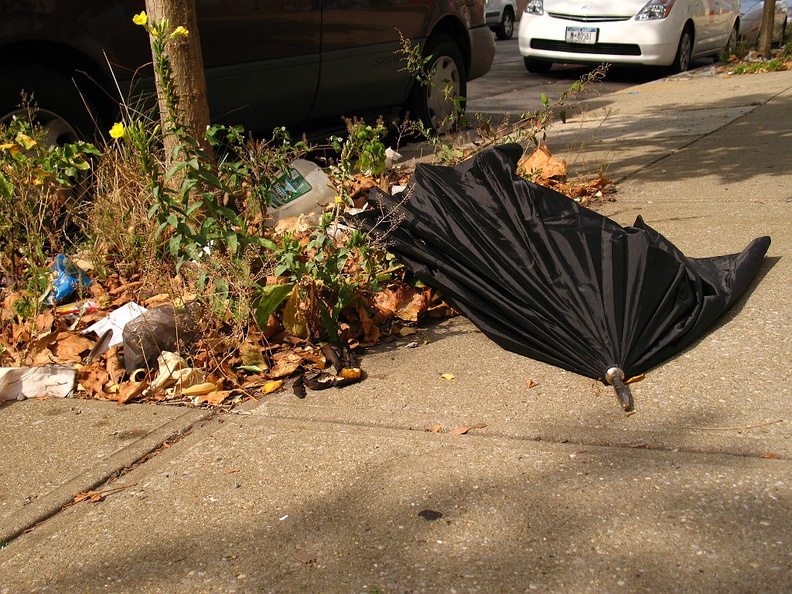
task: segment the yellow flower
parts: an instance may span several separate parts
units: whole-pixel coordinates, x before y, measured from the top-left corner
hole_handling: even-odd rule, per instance
[[[141,26],[145,26],[148,22],[148,18],[146,13],[147,12],[143,11],[138,14],[134,15],[133,19],[133,23]]]
[[[112,127],[109,132],[110,136],[115,139],[122,138],[126,136],[126,131],[124,126],[121,122],[116,122]]]
[[[187,37],[189,35],[189,31],[184,27],[182,26],[178,26],[171,34],[171,38],[179,37],[179,36],[183,37]]]

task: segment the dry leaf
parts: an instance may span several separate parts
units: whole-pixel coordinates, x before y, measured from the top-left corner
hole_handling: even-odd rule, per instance
[[[80,367],[77,371],[77,381],[84,391],[95,398],[104,399],[106,395],[104,387],[110,380],[110,376],[105,368],[100,363],[95,363],[91,365]]]
[[[94,503],[103,500],[106,495],[132,487],[137,485],[137,483],[127,485],[98,491],[93,491],[93,490],[75,495],[73,499],[73,503],[78,503],[84,501],[86,501]]]
[[[427,311],[431,298],[431,291],[426,289],[418,290],[410,285],[399,285],[394,288],[388,288],[374,297],[374,305],[383,313],[375,318],[379,324],[394,315],[402,320],[416,322]]]
[[[296,337],[303,338],[307,338],[308,334],[308,329],[304,306],[301,299],[298,285],[295,284],[291,294],[284,307],[282,317],[284,327],[288,333]]]
[[[295,372],[300,366],[302,362],[301,358],[290,354],[291,358],[284,358],[277,362],[275,366],[271,368],[267,375],[273,379],[285,378]]]
[[[149,309],[162,305],[170,303],[170,298],[169,294],[165,293],[161,293],[150,297],[142,302],[143,306]]]
[[[121,389],[118,394],[117,402],[120,405],[130,401],[139,396],[148,386],[149,382],[145,381],[139,382],[135,382],[129,381]]]
[[[364,342],[370,344],[374,344],[379,340],[381,333],[376,317],[372,318],[369,314],[367,307],[363,305],[359,305],[357,309],[358,316],[362,325],[364,336]]]
[[[53,349],[58,361],[62,363],[76,363],[82,361],[82,354],[91,350],[96,342],[82,336],[74,334],[65,334],[58,337]]]
[[[438,424],[427,429],[427,431],[434,433],[437,433],[441,431],[442,430],[442,426]]]
[[[116,383],[120,382],[125,373],[125,368],[121,363],[118,354],[119,346],[114,346],[109,349],[106,354],[106,369],[111,382]]]
[[[245,341],[239,348],[239,352],[242,360],[242,364],[246,366],[256,366],[262,369],[267,369],[268,365],[262,353],[260,346],[249,341]]]
[[[208,382],[194,384],[183,388],[180,393],[184,396],[197,396],[209,394],[216,391],[217,387],[214,383]],[[180,370],[184,372],[188,370]]]
[[[534,382],[532,379],[528,379],[527,381],[526,379],[526,385],[528,389],[533,388],[539,385],[539,383],[538,382]]]
[[[58,362],[55,356],[50,350],[45,348],[45,349],[38,351],[33,358],[31,366],[36,367]]]
[[[282,388],[284,382],[281,378],[281,380],[276,380],[265,383],[262,387],[260,391],[265,394],[269,394],[273,392]]]
[[[568,171],[567,162],[552,155],[547,145],[542,145],[537,148],[529,155],[518,162],[518,169],[521,169],[531,176],[538,174],[543,178],[566,178]]]
[[[475,424],[456,428],[450,431],[451,434],[456,435],[463,435],[473,429],[478,429],[485,428],[487,424],[479,423],[480,424]]]
[[[131,291],[140,287],[143,285],[143,281],[134,281],[119,286],[107,292],[109,295],[115,297],[125,292]]]
[[[216,406],[220,404],[227,398],[232,394],[232,390],[214,390],[214,391],[204,394],[198,396],[197,400],[199,404],[207,404],[211,405]]]

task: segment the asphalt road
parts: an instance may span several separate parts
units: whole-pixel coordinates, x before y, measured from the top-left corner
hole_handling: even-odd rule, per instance
[[[537,110],[541,107],[541,94],[545,95],[552,100],[556,99],[576,81],[593,69],[589,66],[557,64],[546,74],[530,74],[525,68],[523,59],[519,52],[516,33],[514,39],[496,42],[496,57],[491,71],[485,76],[468,83],[467,94],[467,113],[480,113],[499,118],[506,114],[516,115]],[[664,77],[667,73],[663,69],[643,67],[621,67],[611,66],[603,81],[589,87],[578,100],[609,93]],[[712,60],[700,60],[693,64],[694,67],[710,65]]]

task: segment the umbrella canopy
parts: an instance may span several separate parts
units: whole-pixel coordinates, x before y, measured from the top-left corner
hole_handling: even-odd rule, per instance
[[[710,258],[688,258],[669,241],[638,218],[633,226],[622,226],[563,195],[515,175],[522,152],[520,145],[506,145],[484,152],[454,168],[419,164],[406,191],[392,196],[375,189],[368,198],[372,208],[358,215],[367,231],[386,240],[389,249],[425,283],[440,290],[446,299],[495,342],[507,349],[616,386],[624,408],[630,410],[633,402],[620,380],[649,370],[696,340],[744,292],[757,271],[770,244],[770,237],[755,238],[742,253]]]

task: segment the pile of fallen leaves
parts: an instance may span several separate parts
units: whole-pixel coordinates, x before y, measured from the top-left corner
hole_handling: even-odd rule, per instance
[[[197,329],[194,342],[173,344],[173,352],[161,344],[155,362],[134,370],[127,368],[124,361],[124,344],[102,350],[103,337],[87,330],[95,323],[127,304],[140,304],[150,312],[180,304],[163,294],[145,298],[145,285],[134,277],[127,279],[116,274],[103,283],[94,282],[85,298],[69,304],[49,308],[34,318],[21,321],[14,315],[14,301],[22,297],[19,293],[7,296],[3,303],[0,348],[3,367],[34,367],[56,364],[76,368],[76,396],[123,403],[141,401],[191,405],[228,406],[290,387],[298,397],[306,397],[307,389],[316,390],[344,386],[364,379],[355,354],[358,347],[392,341],[416,332],[415,326],[422,318],[447,316],[450,310],[432,289],[409,282],[404,276],[395,278],[380,292],[358,300],[342,312],[338,336],[331,342],[317,344],[289,332],[279,315],[272,317],[269,331],[262,332],[252,322],[242,337],[194,308],[191,321]],[[178,325],[179,316],[170,314]]]
[[[568,181],[568,171],[567,162],[552,155],[547,145],[541,145],[518,163],[517,173],[538,184],[548,187],[573,199],[582,205],[587,206],[596,201],[603,199],[613,181],[601,175],[594,179],[586,181]]]

